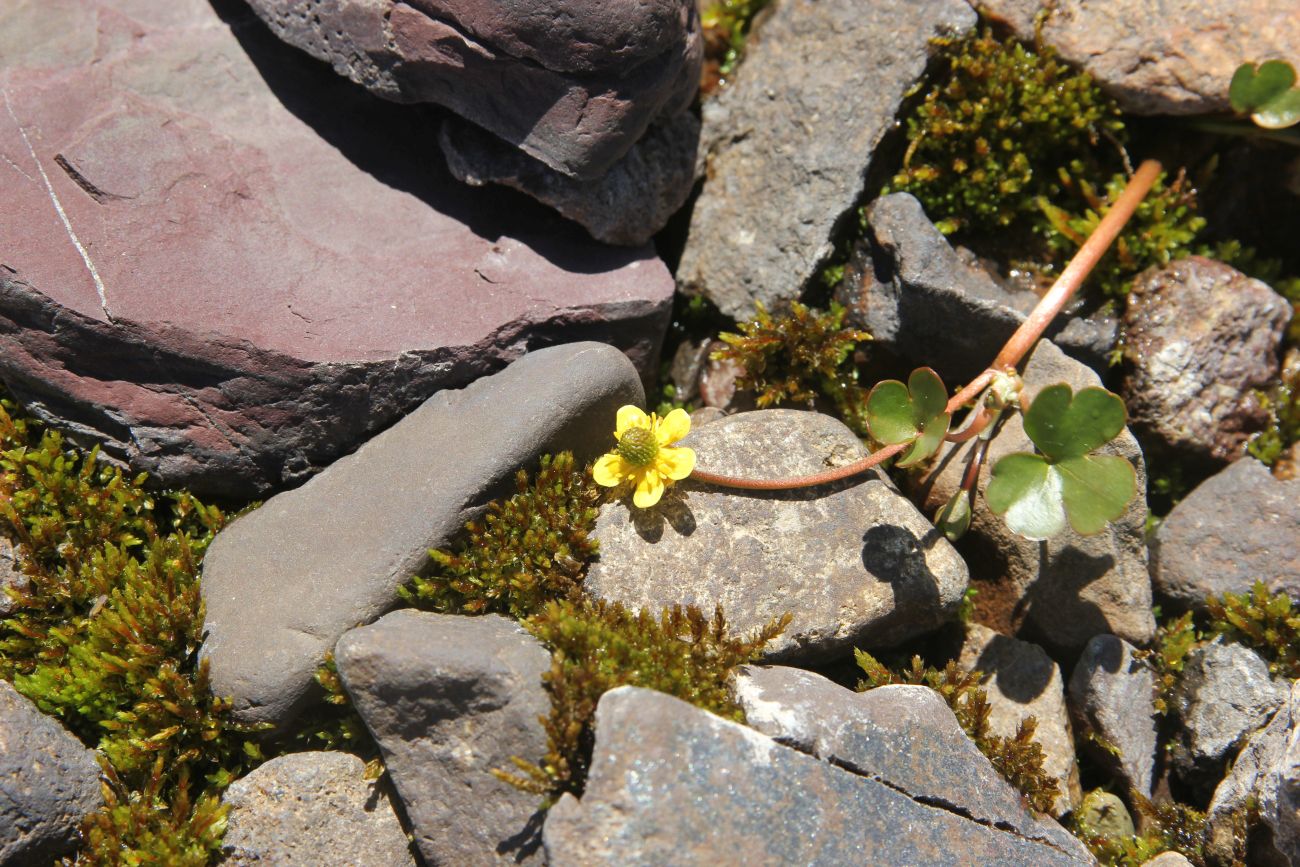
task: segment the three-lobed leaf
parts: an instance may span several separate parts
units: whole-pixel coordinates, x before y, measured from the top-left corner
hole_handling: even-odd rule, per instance
[[[1300,123],[1300,89],[1295,88],[1296,72],[1289,63],[1279,60],[1269,60],[1257,66],[1253,63],[1245,63],[1238,67],[1232,78],[1229,90],[1229,97],[1232,108],[1239,113],[1249,113],[1256,124],[1266,129],[1281,129]]]
[[[1067,384],[1058,384],[1043,389],[1025,414],[1024,429],[1041,454],[1014,453],[996,463],[985,496],[993,513],[1003,515],[1010,529],[1036,542],[1055,536],[1068,524],[1081,535],[1095,534],[1123,513],[1136,491],[1136,473],[1129,462],[1120,457],[1089,454],[1115,437],[1124,427],[1126,415],[1122,399],[1101,388],[1085,388],[1075,395]]]
[[[912,372],[906,385],[899,380],[888,380],[878,383],[871,391],[866,400],[867,424],[873,438],[887,445],[912,444],[897,464],[900,468],[913,466],[936,452],[948,431],[952,415],[946,411],[948,393],[941,379],[931,368],[920,368]]]

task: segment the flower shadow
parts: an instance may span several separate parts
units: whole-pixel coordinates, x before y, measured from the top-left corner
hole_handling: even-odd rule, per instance
[[[666,491],[658,504],[645,510],[629,505],[630,519],[635,530],[642,540],[652,544],[660,542],[663,538],[665,526],[670,526],[679,536],[690,536],[697,527],[695,516],[689,505],[687,493],[678,487]]]

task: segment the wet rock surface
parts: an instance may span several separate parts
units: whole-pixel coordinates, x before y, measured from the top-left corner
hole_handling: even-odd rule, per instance
[[[56,721],[42,713],[34,703],[17,692],[9,682],[0,679],[0,865],[44,865],[74,850],[79,842],[78,826],[84,815],[101,807],[100,770],[94,755]]]
[[[869,16],[853,0],[789,0],[777,6],[750,47],[742,70],[733,83],[704,105],[702,138],[706,182],[693,210],[687,244],[677,273],[678,285],[689,294],[703,294],[725,314],[741,319],[752,315],[755,300],[774,308],[796,296],[831,251],[831,229],[860,196],[873,152],[892,125],[901,100],[925,69],[934,36],[963,34],[976,23],[970,7],[956,0],[890,1],[873,3]]]
[[[1002,518],[991,513],[983,496],[976,497],[969,537],[961,544],[978,577],[1010,580],[1018,589],[1017,617],[1023,621],[1020,632],[1065,658],[1074,658],[1094,635],[1112,633],[1136,645],[1146,645],[1155,631],[1145,538],[1146,500],[1146,472],[1141,450],[1132,434],[1125,431],[1098,452],[1122,456],[1136,466],[1136,496],[1122,516],[1095,536],[1082,536],[1069,529],[1045,542],[1032,542],[1010,532]],[[1041,388],[1063,381],[1075,390],[1101,385],[1096,373],[1066,356],[1049,341],[1040,341],[1024,366],[1025,393],[1031,400]],[[922,484],[927,510],[938,510],[959,487],[971,445],[961,444],[942,450]],[[994,464],[1005,454],[1035,451],[1018,414],[1007,421],[990,444],[978,486],[985,491]]]
[[[1010,24],[1020,39],[1035,41],[1035,17],[1044,6],[1052,9],[1042,26],[1041,39],[1059,50],[1065,59],[1086,69],[1128,111],[1140,114],[1196,114],[1225,112],[1229,110],[1228,89],[1234,70],[1245,60],[1292,56],[1300,38],[1300,21],[1285,5],[1266,0],[1212,0],[1182,7],[1156,7],[1138,0],[1071,0],[992,0],[981,5],[990,17]]]
[[[0,142],[6,204],[0,220],[0,377],[32,412],[146,471],[159,483],[245,499],[302,480],[408,413],[438,389],[463,386],[539,346],[591,338],[621,346],[649,371],[669,313],[673,279],[651,250],[606,248],[514,192],[466,189],[440,166],[436,117],[374,99],[278,41],[243,6],[220,4],[224,19],[204,0],[146,0],[129,3],[59,0],[55,17],[45,0],[21,0],[6,7]]]
[[[513,771],[512,755],[535,761],[546,749],[546,737],[537,719],[549,712],[550,703],[540,677],[550,668],[550,654],[518,625],[500,616],[467,617],[402,610],[346,634],[337,645],[337,665],[348,693],[381,749],[386,767],[406,809],[421,856],[430,864],[502,864],[541,863],[539,798],[519,790],[491,775],[493,770]]]
[[[312,697],[313,673],[340,636],[356,624],[370,622],[397,603],[397,588],[428,563],[427,549],[443,546],[489,499],[504,494],[519,467],[533,464],[541,454],[570,449],[584,462],[607,448],[609,424],[622,404],[644,402],[637,371],[621,352],[603,344],[579,343],[532,352],[498,374],[478,380],[466,390],[440,392],[409,416],[301,487],[276,496],[223,529],[205,556],[202,585],[208,635],[203,647],[217,694],[232,696],[237,719],[285,725]]]
[[[1184,607],[1203,607],[1206,597],[1248,592],[1255,581],[1263,581],[1272,593],[1281,592],[1300,600],[1300,548],[1296,544],[1296,528],[1300,526],[1300,479],[1278,480],[1255,458],[1242,458],[1201,484],[1176,505],[1157,530],[1152,546],[1152,580],[1157,590]]]
[[[1059,666],[1038,646],[999,634],[978,624],[970,624],[958,660],[962,670],[982,672],[981,688],[985,690],[990,705],[989,726],[992,734],[1013,738],[1025,717],[1034,716],[1037,721],[1035,740],[1042,746],[1044,755],[1043,769],[1057,780],[1059,792],[1053,813],[1059,817],[1077,807],[1082,796],[1072,730],[1065,700],[1064,685]]]
[[[1155,678],[1151,669],[1136,656],[1134,647],[1114,635],[1097,635],[1087,644],[1071,675],[1068,688],[1068,697],[1076,730],[1081,737],[1092,736],[1088,748],[1091,758],[1143,796],[1151,794],[1155,767],[1158,730],[1154,706]]]
[[[690,0],[607,3],[594,15],[584,0],[543,0],[488,4],[464,0],[416,0],[412,2],[347,0],[323,5],[312,0],[253,0],[251,5],[281,39],[332,65],[335,71],[387,99],[441,104],[555,169],[577,178],[594,179],[622,157],[653,121],[671,117],[688,108],[698,86],[702,53],[696,4]]]
[[[1125,356],[1130,365],[1123,389],[1133,429],[1157,440],[1167,447],[1207,460],[1226,462],[1242,457],[1249,435],[1263,429],[1270,417],[1253,393],[1277,378],[1282,337],[1291,315],[1290,304],[1264,284],[1218,262],[1194,256],[1143,273],[1134,281],[1124,318]]]
[[[655,509],[634,511],[629,498],[602,505],[594,534],[600,545],[600,557],[591,567],[583,589],[596,597],[656,611],[665,606],[693,604],[710,613],[720,603],[733,629],[744,633],[790,611],[795,617],[783,635],[768,645],[767,660],[826,660],[846,653],[853,644],[890,645],[938,626],[955,610],[967,585],[966,565],[942,536],[883,476],[867,474],[830,485],[791,491],[753,492],[714,488],[689,479],[674,486]],[[728,416],[691,432],[680,444],[696,449],[697,467],[755,479],[789,477],[850,463],[865,454],[863,445],[841,421],[822,414],[792,410],[765,410]]]
[[[925,804],[870,778],[859,776],[783,746],[763,735],[659,693],[624,686],[603,696],[597,711],[597,737],[590,778],[581,802],[567,794],[549,811],[543,834],[550,863],[572,865],[619,864],[713,864],[718,863],[831,865],[862,861],[883,865],[997,863],[1011,865],[1087,864],[1089,860],[973,821],[955,811]]]
[[[414,867],[416,862],[398,817],[380,783],[364,780],[365,763],[355,755],[339,752],[308,752],[282,756],[269,760],[229,786],[222,800],[230,808],[228,829],[222,840],[223,864],[239,867],[263,864],[309,867]]]

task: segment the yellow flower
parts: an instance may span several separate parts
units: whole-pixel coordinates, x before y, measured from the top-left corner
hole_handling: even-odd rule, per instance
[[[668,446],[689,434],[690,418],[682,408],[675,409],[662,419],[653,414],[648,415],[634,405],[624,405],[617,412],[615,436],[618,442],[614,450],[598,459],[593,468],[593,478],[600,485],[613,488],[629,480],[635,484],[633,503],[640,508],[648,508],[659,501],[668,482],[687,478],[695,467],[695,452],[689,448]]]

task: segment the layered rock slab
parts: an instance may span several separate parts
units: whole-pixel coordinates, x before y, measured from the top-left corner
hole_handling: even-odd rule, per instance
[[[953,616],[969,581],[966,565],[948,542],[883,475],[867,473],[829,486],[770,492],[717,488],[689,479],[675,485],[654,509],[637,510],[627,497],[602,505],[593,534],[601,548],[583,586],[589,594],[636,609],[692,604],[710,612],[720,603],[733,630],[746,633],[789,611],[794,617],[784,633],[766,646],[765,660],[828,660],[847,653],[853,645],[891,645],[934,628]],[[819,413],[780,409],[735,414],[695,429],[680,444],[695,449],[698,467],[756,480],[808,474],[853,462],[867,453],[861,442],[841,421]]]
[[[413,413],[300,487],[277,495],[222,529],[205,555],[202,586],[208,635],[202,653],[210,661],[214,694],[233,696],[236,719],[283,724],[313,698],[313,672],[345,630],[374,620],[396,604],[398,587],[428,564],[428,549],[444,546],[487,501],[506,492],[517,468],[533,465],[539,455],[569,449],[583,462],[606,449],[618,407],[645,400],[637,372],[625,355],[607,344],[579,343],[532,352],[498,374],[478,380],[465,389],[440,391]]]
[[[280,38],[331,64],[336,71],[380,96],[402,102],[430,102],[443,105],[562,173],[587,180],[597,178],[628,150],[654,120],[673,117],[690,106],[698,85],[703,50],[695,0],[617,0],[593,6],[588,0],[534,0],[486,3],[475,0],[329,0],[251,0],[251,5]]]
[[[375,99],[274,39],[249,11],[223,4],[224,20],[203,0],[20,0],[5,7],[0,153],[6,203],[0,219],[0,376],[33,412],[149,472],[161,483],[244,499],[301,480],[404,415],[439,388],[462,386],[539,346],[591,337],[623,347],[649,371],[669,312],[673,278],[648,248],[614,249],[597,245],[544,209],[509,191],[467,190],[427,155],[438,148],[435,116]]]
[[[957,812],[925,804],[868,777],[856,775],[784,746],[738,723],[724,720],[669,696],[635,687],[622,687],[603,695],[596,713],[596,742],[586,789],[581,802],[567,794],[548,812],[543,835],[550,863],[569,865],[701,865],[722,863],[836,865],[856,862],[883,865],[935,864],[1082,865],[1091,860],[973,821]]]
[[[1098,635],[1089,641],[1071,675],[1068,688],[1072,716],[1081,734],[1092,736],[1083,744],[1093,760],[1123,781],[1127,787],[1146,797],[1151,793],[1154,780],[1158,732],[1156,713],[1152,701],[1156,686],[1154,673],[1138,656],[1133,646],[1113,635]],[[1098,744],[1105,744],[1115,749],[1103,748]]]
[[[471,617],[404,610],[395,611],[373,624],[348,632],[338,643],[336,659],[343,682],[356,707],[383,752],[386,767],[401,798],[421,854],[428,864],[521,864],[541,861],[539,797],[515,788],[491,775],[494,770],[513,772],[512,756],[536,761],[546,750],[546,736],[539,719],[550,711],[550,701],[541,677],[551,666],[551,654],[517,624],[497,615]]]
[[[725,314],[742,320],[752,316],[755,300],[771,308],[796,297],[832,249],[831,234],[836,223],[860,198],[876,147],[892,126],[903,97],[923,73],[936,36],[964,34],[977,20],[969,4],[955,0],[881,0],[866,10],[856,0],[788,0],[774,7],[733,83],[704,105],[701,141],[706,182],[692,213],[689,236],[676,277],[684,292],[706,295]]]

